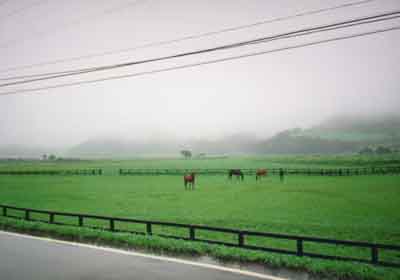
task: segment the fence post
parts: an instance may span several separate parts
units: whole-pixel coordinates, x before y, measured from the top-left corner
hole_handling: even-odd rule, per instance
[[[54,213],[50,213],[49,219],[49,223],[54,223]]]
[[[239,247],[243,247],[244,243],[244,236],[242,232],[239,232],[238,235],[238,243]]]
[[[79,226],[82,227],[83,225],[83,216],[79,216]]]
[[[303,240],[301,239],[297,239],[297,256],[303,256]]]
[[[6,218],[7,214],[7,207],[3,206],[3,216],[5,216]]]
[[[30,211],[29,210],[25,210],[25,220],[30,220]]]
[[[190,226],[189,230],[190,228],[190,240],[195,240],[195,228],[191,226]]]
[[[152,235],[152,224],[148,222],[147,224],[146,222],[146,231],[148,235]]]
[[[114,231],[115,230],[114,219],[110,219],[110,231]]]
[[[371,261],[373,264],[377,264],[378,262],[378,247],[374,246],[372,246],[371,249]]]

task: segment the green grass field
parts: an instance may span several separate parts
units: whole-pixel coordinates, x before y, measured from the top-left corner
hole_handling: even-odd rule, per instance
[[[117,174],[118,168],[176,168],[180,169],[201,168],[207,169],[238,168],[318,168],[340,168],[363,167],[373,167],[396,166],[400,166],[400,154],[395,154],[391,155],[375,156],[347,155],[324,156],[320,155],[279,156],[257,157],[238,157],[194,159],[189,160],[173,158],[161,158],[157,159],[151,158],[145,158],[129,160],[93,160],[71,161],[12,161],[0,160],[0,170],[16,170],[71,169],[100,168],[104,169],[105,173],[111,175]]]
[[[350,240],[356,240],[400,245],[400,175],[338,177],[314,176],[288,176],[282,184],[277,176],[270,176],[257,183],[254,177],[247,176],[244,182],[226,180],[226,176],[198,176],[195,191],[184,191],[182,176],[112,176],[118,168],[220,168],[237,166],[251,168],[266,166],[287,166],[288,158],[282,158],[280,163],[275,159],[232,159],[206,160],[146,160],[124,161],[93,161],[74,163],[27,163],[1,164],[0,169],[40,169],[101,167],[107,169],[106,176],[0,176],[0,203],[22,207],[51,210],[143,219],[196,224],[271,232]],[[370,251],[358,249],[305,243],[305,251],[343,255],[349,254],[366,258],[370,258]],[[271,239],[254,238],[246,240],[249,244],[295,249],[295,243],[291,241],[282,241]],[[237,237],[218,233],[200,232],[197,237],[236,242]],[[400,262],[400,253],[384,252],[380,256],[383,260]],[[166,232],[181,235],[188,234],[179,229],[155,227],[154,232]],[[320,166],[340,166],[333,161],[318,159],[313,164]],[[306,158],[292,158],[291,166],[307,166]],[[132,226],[117,224],[117,228],[145,231],[144,225]],[[339,162],[347,161],[349,166],[358,165],[350,160],[341,158]],[[88,220],[85,224],[102,225],[94,221]],[[77,223],[66,218],[64,222]]]

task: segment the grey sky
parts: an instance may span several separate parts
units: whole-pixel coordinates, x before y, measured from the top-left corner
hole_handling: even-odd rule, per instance
[[[0,145],[19,144],[69,146],[94,137],[115,136],[129,139],[166,136],[173,137],[219,137],[227,134],[241,132],[252,133],[262,137],[289,127],[306,127],[338,113],[362,113],[395,112],[400,109],[400,30],[386,33],[245,59],[127,79],[16,95],[0,96]],[[354,1],[282,0],[278,1],[236,0],[201,1],[187,0],[132,0],[101,1],[97,0],[47,1],[27,0],[23,1],[9,1],[0,6],[0,71],[12,67],[124,48],[206,32],[315,9],[333,6]],[[366,4],[205,38],[121,54],[9,72],[0,72],[0,78],[67,69],[110,64],[183,52],[290,31],[296,29],[400,9],[400,0],[377,0]],[[386,27],[400,25],[400,19],[387,22],[254,46],[166,62],[137,66],[126,69],[0,89],[0,93],[5,91],[142,71],[263,50]]]

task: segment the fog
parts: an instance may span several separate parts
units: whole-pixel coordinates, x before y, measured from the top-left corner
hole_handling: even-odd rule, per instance
[[[330,117],[343,114],[376,114],[400,111],[400,30],[379,34],[203,66],[105,82],[9,95],[0,95],[0,147],[11,144],[47,147],[69,147],[91,139],[112,137],[122,139],[215,139],[238,133],[248,133],[262,139],[287,128],[312,126]],[[168,55],[276,34],[302,28],[386,12],[400,9],[400,2],[396,0],[371,1],[362,5],[274,23],[208,37],[114,55],[25,69],[5,71],[10,68],[125,48],[197,34],[351,2],[347,1],[296,0],[268,1],[261,0],[209,1],[180,0],[104,1],[95,0],[77,1],[41,1],[38,5],[27,8],[36,0],[0,2],[0,78],[111,64]],[[144,71],[276,48],[365,31],[400,25],[400,19],[390,21],[263,44],[190,57],[73,77],[0,88],[0,94],[11,90],[31,88]]]

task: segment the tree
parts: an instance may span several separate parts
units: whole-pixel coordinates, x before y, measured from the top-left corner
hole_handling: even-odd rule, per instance
[[[392,153],[392,150],[390,148],[383,146],[378,146],[375,152],[377,153],[375,154],[388,154]]]
[[[192,157],[192,154],[190,150],[181,150],[180,152],[182,155],[183,156],[187,159]]]
[[[368,147],[365,147],[359,151],[359,154],[364,155],[370,155],[374,154],[374,150],[371,148],[367,146]]]
[[[55,160],[56,160],[56,156],[53,154],[52,154],[48,156],[48,159],[52,161]]]
[[[47,155],[45,154],[43,155],[42,156],[42,160],[45,160],[43,161],[47,160]]]

